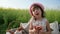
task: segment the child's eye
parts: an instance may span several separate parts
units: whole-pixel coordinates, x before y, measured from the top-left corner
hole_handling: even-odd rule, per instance
[[[33,11],[35,11],[34,8]]]

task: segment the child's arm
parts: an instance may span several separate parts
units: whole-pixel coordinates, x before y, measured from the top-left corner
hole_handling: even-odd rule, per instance
[[[29,34],[32,34],[36,33],[37,30],[33,27],[31,23],[30,22],[29,30]]]
[[[29,31],[33,30],[33,27],[31,23],[29,25]]]
[[[33,17],[32,17],[29,22],[29,32],[33,32],[33,24],[32,26],[33,21]]]
[[[33,18],[31,18],[29,22],[29,34],[32,33],[33,34],[34,31],[32,23],[33,23]]]
[[[46,34],[51,34],[51,29],[48,21],[46,21],[46,25],[48,32],[47,30]]]
[[[46,21],[46,27],[48,31],[44,32],[44,30],[40,30],[40,33],[43,34],[51,34],[51,31],[50,26],[48,21]]]
[[[32,21],[33,23],[33,19],[32,17],[28,23],[29,23],[29,30],[32,30],[33,28]]]

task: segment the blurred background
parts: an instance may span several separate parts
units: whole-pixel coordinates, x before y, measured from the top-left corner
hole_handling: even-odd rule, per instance
[[[21,22],[23,23],[27,23],[31,17],[29,13],[29,11],[30,5],[36,2],[42,3],[44,5],[45,9],[45,16],[48,20],[50,24],[51,23],[55,21],[58,21],[59,25],[60,23],[60,0],[0,0],[0,34],[5,34],[6,30],[14,28],[18,28]]]

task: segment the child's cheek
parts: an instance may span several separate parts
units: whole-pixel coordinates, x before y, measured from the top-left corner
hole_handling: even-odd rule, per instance
[[[36,16],[34,11],[33,14],[34,18]]]
[[[34,11],[33,13],[33,17],[35,15]]]

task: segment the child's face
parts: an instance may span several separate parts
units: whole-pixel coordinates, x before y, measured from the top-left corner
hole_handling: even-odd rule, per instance
[[[31,12],[33,12],[33,16],[36,18],[42,17],[41,16],[41,9],[40,8],[36,8]]]

